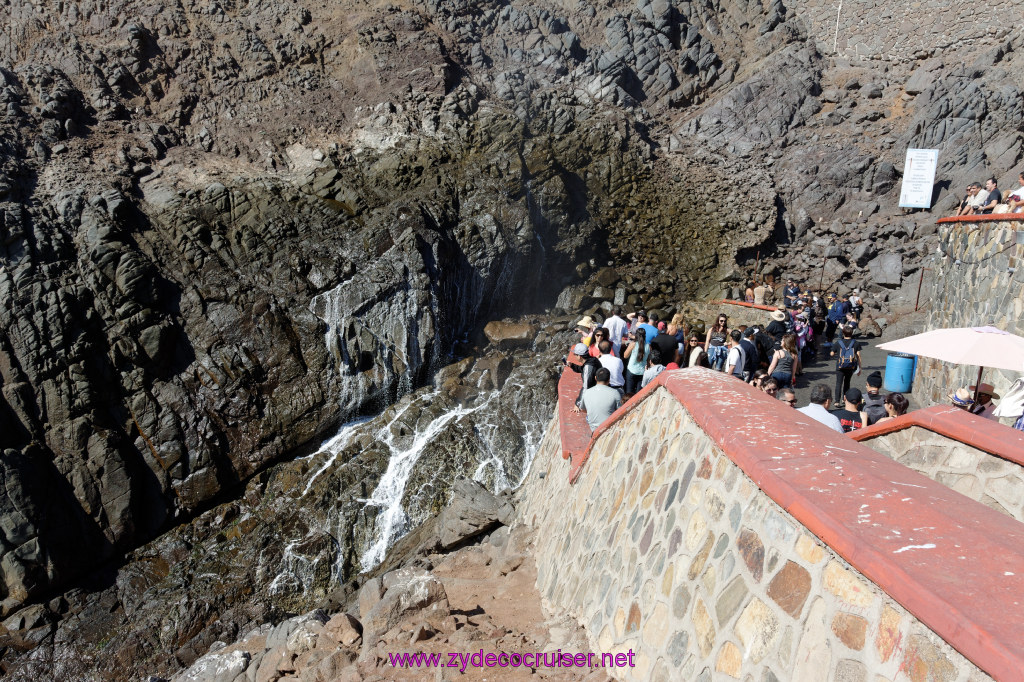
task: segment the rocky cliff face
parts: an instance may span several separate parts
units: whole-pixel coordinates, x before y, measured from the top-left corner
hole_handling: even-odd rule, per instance
[[[809,277],[824,262],[824,281],[867,285],[875,309],[895,308],[932,245],[934,215],[900,213],[896,196],[905,146],[941,148],[937,206],[947,208],[965,181],[996,173],[1006,185],[1022,155],[1019,33],[967,31],[956,46],[930,40],[930,18],[908,29],[922,47],[885,54],[876,44],[866,62],[855,39],[833,54],[811,2],[684,2],[588,3],[458,2],[284,4],[270,0],[163,4],[76,1],[14,3],[0,48],[0,210],[0,576],[4,615],[230,495],[283,456],[357,414],[377,411],[430,380],[438,368],[470,348],[485,321],[554,302],[571,309],[596,292],[669,300],[712,294],[737,283],[752,269]],[[429,489],[431,471],[411,479]],[[467,453],[461,469],[480,463]]]

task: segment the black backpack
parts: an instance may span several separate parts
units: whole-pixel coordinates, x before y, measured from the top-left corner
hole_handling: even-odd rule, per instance
[[[885,408],[885,397],[880,394],[874,395],[869,393],[864,396],[864,411],[868,418],[866,426],[876,423],[878,420],[887,415]]]

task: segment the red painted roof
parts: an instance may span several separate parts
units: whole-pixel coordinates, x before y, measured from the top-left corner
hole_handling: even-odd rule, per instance
[[[697,423],[762,490],[837,553],[961,653],[998,680],[1024,680],[1024,525],[960,494],[820,424],[723,373],[697,368],[664,372],[595,431],[598,438],[660,385],[671,391]],[[580,451],[578,442],[567,444],[563,434],[563,451],[572,455],[571,480],[576,481],[593,444]]]

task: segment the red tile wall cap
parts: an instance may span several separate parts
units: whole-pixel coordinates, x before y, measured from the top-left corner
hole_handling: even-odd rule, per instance
[[[699,425],[765,493],[870,580],[980,668],[998,680],[1024,680],[1024,525],[960,494],[823,425],[727,375],[702,368],[665,371],[599,427],[594,436],[598,439],[660,386],[671,392]],[[572,480],[578,479],[585,459],[573,463]],[[589,457],[592,442],[583,457]]]
[[[561,445],[561,451],[563,459],[570,459],[573,452],[583,452],[588,446],[591,440],[591,431],[584,414],[574,412],[575,401],[582,386],[582,376],[569,368],[564,368],[558,383],[558,410]]]
[[[762,305],[758,304],[750,303],[744,301],[724,300],[718,300],[716,301],[711,301],[709,305],[724,304],[733,305],[751,308],[768,311],[773,311],[777,310],[779,306]]]
[[[961,216],[954,216],[937,219],[937,224],[967,223],[980,222],[1003,222],[1007,221],[1024,222],[1024,214],[1018,213],[1014,214],[988,214]]]
[[[965,444],[1024,467],[1024,433],[1002,424],[967,412],[953,406],[939,405],[908,413],[895,419],[851,432],[849,436],[855,440],[862,441],[896,432],[908,428],[917,426]]]

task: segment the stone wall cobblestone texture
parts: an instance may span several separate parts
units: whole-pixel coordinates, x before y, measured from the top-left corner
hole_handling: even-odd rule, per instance
[[[574,616],[586,627],[596,652],[635,652],[636,668],[608,672],[630,680],[837,680],[882,682],[908,677],[913,680],[986,680],[986,675],[824,545],[764,493],[718,447],[670,392],[661,387],[598,439],[575,486],[568,483],[569,464],[561,458],[557,419],[553,420],[521,493],[520,518],[537,529],[538,586],[549,610]]]
[[[1024,246],[1017,242],[1024,237],[1024,222],[995,220],[982,222],[940,222],[940,247],[945,256],[939,259],[934,279],[935,287],[925,329],[983,326],[990,325],[1015,334],[1024,334]],[[919,358],[913,393],[922,405],[949,403],[947,395],[959,386],[973,385],[977,378],[977,366],[952,364],[926,358]],[[1003,393],[1022,372],[985,368],[982,380],[993,385],[998,393]]]
[[[1024,521],[1024,469],[1018,464],[917,426],[859,441],[869,447],[961,493],[1019,521]]]
[[[952,47],[961,48],[971,46],[981,50],[1004,41],[1015,24],[1006,21],[1007,16],[1019,16],[1019,6],[1009,0],[999,0],[989,5],[979,5],[951,0],[844,0],[801,0],[788,6],[803,18],[821,53],[851,60],[880,60],[898,62],[933,57]]]

